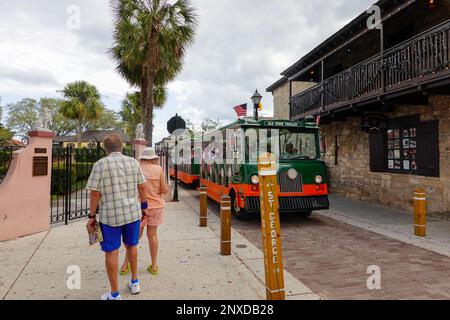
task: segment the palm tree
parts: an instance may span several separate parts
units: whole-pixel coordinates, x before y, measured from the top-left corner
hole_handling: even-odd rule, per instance
[[[142,123],[142,110],[140,102],[140,91],[135,91],[137,92],[127,93],[126,98],[122,102],[121,110],[119,113],[126,128],[126,132],[130,137],[135,135],[136,126],[140,123]],[[154,104],[155,108],[161,108],[165,103],[167,99],[167,91],[165,87],[156,86],[154,89]]]
[[[197,17],[189,0],[179,0],[170,5],[167,0],[112,0],[114,15],[115,28],[113,36],[114,42],[110,52],[117,65],[117,71],[131,84],[140,87],[140,103],[142,110],[142,121],[148,143],[152,146],[154,96],[156,87],[162,88],[178,74],[182,68],[184,54],[186,49],[192,42],[195,34],[197,23]]]
[[[101,102],[101,97],[99,92],[96,87],[84,81],[78,81],[67,84],[62,93],[65,99],[62,104],[61,113],[68,119],[76,120],[77,126],[76,132],[77,134],[77,146],[80,147],[81,141],[81,135],[83,127],[86,123],[100,118],[104,108]]]

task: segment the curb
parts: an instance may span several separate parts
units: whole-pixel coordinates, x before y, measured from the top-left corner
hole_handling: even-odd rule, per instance
[[[393,228],[389,229],[385,227],[381,227],[375,224],[370,223],[365,221],[356,219],[353,217],[346,216],[343,212],[334,209],[322,212],[314,212],[321,216],[330,218],[337,221],[341,222],[369,231],[391,238],[395,240],[399,241],[424,249],[449,257],[450,257],[450,248],[444,246],[440,243],[426,238],[421,238],[411,234],[407,234]]]

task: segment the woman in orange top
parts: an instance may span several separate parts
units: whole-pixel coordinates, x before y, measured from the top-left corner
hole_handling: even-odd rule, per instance
[[[145,226],[147,226],[147,234],[149,242],[151,262],[147,270],[154,275],[157,275],[159,270],[157,259],[158,249],[157,229],[163,222],[164,208],[165,204],[164,197],[169,191],[165,181],[165,178],[163,170],[159,165],[159,158],[153,148],[146,148],[139,159],[140,161],[142,171],[147,180],[146,185],[148,208],[145,212],[146,216],[143,216],[141,225],[140,236],[142,236]],[[128,273],[129,265],[127,257],[126,257],[121,270],[121,274],[123,275]]]

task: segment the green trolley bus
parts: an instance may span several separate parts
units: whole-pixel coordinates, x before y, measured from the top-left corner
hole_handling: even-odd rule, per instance
[[[321,159],[320,135],[319,128],[313,117],[300,121],[278,120],[256,120],[248,118],[240,119],[211,133],[203,135],[202,154],[203,159],[200,172],[200,183],[207,187],[208,197],[219,203],[222,195],[230,195],[232,204],[232,211],[238,218],[243,220],[248,219],[251,214],[260,213],[260,202],[259,183],[257,167],[257,155],[264,140],[267,147],[266,151],[273,152],[278,149],[278,165],[277,174],[279,186],[279,196],[280,212],[291,212],[308,217],[313,210],[329,209],[327,173],[325,164]],[[211,141],[216,140],[221,136],[225,137],[224,147],[210,148]],[[224,155],[228,155],[225,161],[216,161]],[[232,161],[228,160],[232,154]]]
[[[194,138],[189,138],[178,142],[178,155],[173,154],[177,148],[173,147],[168,151],[172,153],[172,159],[176,159],[177,156],[180,160],[181,159],[187,156],[182,152],[190,152],[189,161],[178,165],[177,171],[178,179],[179,180],[188,185],[198,185],[199,181],[200,173],[200,162],[197,156],[195,151],[196,141]],[[172,178],[175,178],[175,172],[174,165],[173,161],[170,161],[169,168],[169,173]]]

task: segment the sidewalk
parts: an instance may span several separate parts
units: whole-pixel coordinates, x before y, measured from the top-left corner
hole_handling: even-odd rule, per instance
[[[256,300],[265,299],[263,257],[262,252],[236,231],[232,231],[233,256],[224,257],[219,254],[219,219],[210,213],[208,228],[198,228],[198,201],[180,189],[180,203],[169,202],[166,209],[165,222],[160,231],[160,252],[159,257],[160,273],[157,277],[150,275],[146,270],[149,262],[148,241],[145,237],[139,246],[139,270],[142,292],[136,296],[129,295],[126,285],[129,276],[119,277],[121,293],[125,299],[173,300],[177,299],[196,300],[208,299],[241,300]],[[104,267],[104,257],[98,246],[88,247],[85,227],[86,220],[72,222],[67,226],[55,226],[48,232],[0,243],[0,299],[98,299],[109,287]],[[286,293],[289,299],[317,299],[321,298],[285,271]],[[81,271],[81,290],[67,290],[66,282],[68,277],[67,268],[73,265],[79,266]],[[122,260],[124,254],[123,248],[120,255]]]
[[[413,230],[413,213],[378,205],[349,199],[338,195],[330,195],[330,210],[317,213],[354,226],[358,227],[410,244],[450,257],[450,221],[434,217],[427,217],[427,234],[426,238],[415,237]]]

